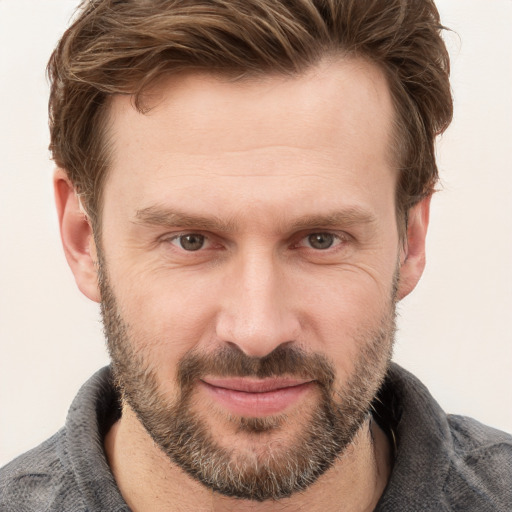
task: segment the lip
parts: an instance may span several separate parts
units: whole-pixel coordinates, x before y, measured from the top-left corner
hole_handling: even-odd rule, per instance
[[[315,384],[311,380],[291,378],[249,379],[251,378],[224,378],[206,377],[200,381],[201,386],[209,396],[222,407],[235,415],[249,417],[262,417],[285,412],[288,408],[299,401],[310,389]]]

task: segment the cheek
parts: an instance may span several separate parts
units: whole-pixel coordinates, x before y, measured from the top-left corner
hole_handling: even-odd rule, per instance
[[[230,300],[241,291],[234,285],[230,268],[222,266],[216,269],[176,270],[162,269],[154,270],[126,265],[119,271],[120,265],[111,276],[122,317],[129,326],[131,342],[135,350],[142,352],[147,363],[158,372],[161,381],[174,382],[176,364],[188,352],[194,349],[211,350],[219,341],[216,337],[216,322],[223,303],[239,312],[236,300]],[[391,258],[378,266],[374,258],[366,257],[375,264],[307,267],[283,264],[279,273],[279,283],[274,288],[279,291],[268,296],[282,312],[296,317],[300,326],[296,341],[305,351],[324,354],[335,364],[341,380],[353,373],[354,365],[362,349],[362,345],[381,325],[384,316],[390,309],[392,283]]]
[[[352,269],[348,271],[339,271],[321,285],[303,282],[299,288],[304,301],[309,307],[301,311],[301,323],[305,331],[305,345],[308,340],[314,340],[316,347],[304,346],[306,350],[315,350],[323,353],[334,363],[340,379],[344,380],[353,374],[355,365],[366,346],[378,338],[382,328],[388,327],[393,305],[392,291],[393,287],[393,275],[386,275],[377,280],[375,274],[370,274],[359,269]]]
[[[153,369],[157,370],[163,381],[173,379],[177,362],[188,352],[202,343],[206,343],[212,339],[213,333],[214,303],[202,284],[197,283],[193,286],[180,286],[180,281],[176,276],[154,279],[146,275],[144,279],[140,279],[117,292],[117,298],[122,317],[129,326],[130,340],[135,350],[142,352],[146,361]],[[125,278],[121,282],[125,283],[131,281]]]

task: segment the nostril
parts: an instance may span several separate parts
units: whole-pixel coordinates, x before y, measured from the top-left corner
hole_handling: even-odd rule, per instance
[[[225,342],[229,349],[239,351],[246,356],[253,358],[263,358],[278,350],[289,346],[295,343],[294,341],[279,342],[274,339],[251,340],[243,339],[235,342],[231,341]]]

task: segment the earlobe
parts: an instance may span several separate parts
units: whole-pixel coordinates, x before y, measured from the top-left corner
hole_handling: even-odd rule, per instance
[[[397,294],[397,300],[400,300],[407,296],[415,287],[421,277],[426,264],[425,250],[426,236],[428,227],[429,219],[431,195],[416,204],[409,212],[407,231],[407,236],[404,242],[400,257],[400,275]]]
[[[54,174],[54,190],[62,243],[67,261],[73,273],[79,289],[90,299],[96,302],[100,302],[96,261],[96,249],[91,225],[85,213],[82,209],[77,195],[72,184],[63,169],[57,169]]]

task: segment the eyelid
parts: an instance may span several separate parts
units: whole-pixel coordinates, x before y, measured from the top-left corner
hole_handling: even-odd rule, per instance
[[[327,234],[331,235],[336,239],[332,246],[327,249],[323,250],[323,252],[327,252],[332,249],[336,248],[345,242],[349,242],[353,237],[345,231],[335,231],[328,229],[315,229],[300,233],[294,237],[297,241],[292,243],[292,247],[302,247],[313,250],[316,252],[322,252],[322,250],[313,248],[305,244],[309,236],[316,234]],[[175,247],[180,250],[187,252],[177,244],[172,242],[176,242],[179,238],[188,235],[200,235],[204,237],[205,242],[205,246],[195,252],[200,252],[211,247],[216,245],[214,239],[216,238],[209,233],[206,233],[201,230],[194,230],[187,229],[173,233],[168,233],[159,238],[163,242],[170,243]]]
[[[348,233],[344,232],[333,231],[328,229],[316,229],[300,235],[298,242],[294,245],[297,247],[304,247],[320,252],[322,252],[322,250],[316,249],[313,248],[304,244],[307,240],[309,236],[317,234],[326,234],[331,235],[337,240],[327,249],[323,250],[325,252],[337,247],[343,243],[350,241],[351,237]]]
[[[206,249],[209,249],[213,244],[212,237],[209,235],[204,233],[200,230],[184,230],[179,232],[171,234],[167,234],[159,239],[164,242],[169,243],[175,247],[179,250],[185,252],[200,252]],[[187,251],[181,247],[180,247],[178,243],[174,243],[181,237],[187,236],[188,235],[199,235],[204,237],[204,246],[196,251]]]

